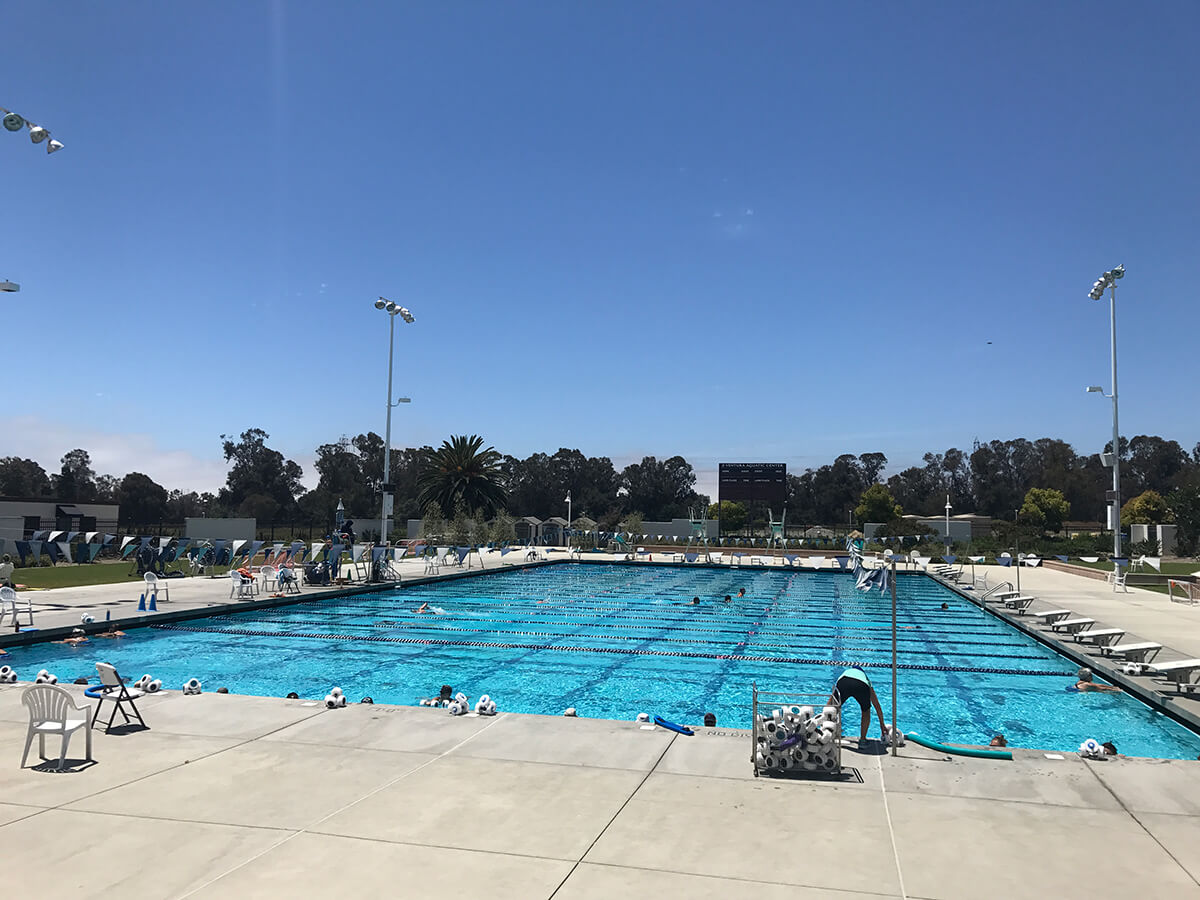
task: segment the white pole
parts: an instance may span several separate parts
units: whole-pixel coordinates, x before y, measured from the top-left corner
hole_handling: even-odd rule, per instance
[[[892,715],[890,739],[892,756],[898,756],[897,705],[897,612],[896,589],[896,564],[893,558],[891,576],[892,626]]]
[[[571,515],[571,505],[572,499],[571,494],[569,491],[566,500],[568,507],[568,526],[567,524],[568,531],[571,527],[572,520]],[[569,547],[569,537],[566,542]]]
[[[1113,537],[1114,557],[1121,557],[1120,508],[1120,464],[1118,408],[1117,363],[1115,302],[1115,279],[1111,285],[1110,315],[1111,327],[1111,361],[1112,383],[1113,435]],[[1114,562],[1114,571],[1119,571],[1119,566]]]
[[[394,326],[395,316],[389,313],[389,346],[387,392],[387,405],[383,475],[383,486],[388,485],[390,477],[390,435],[392,403],[393,358],[394,342]],[[387,523],[389,494],[385,486],[382,492],[381,525],[380,540],[381,545],[387,546],[388,527]]]

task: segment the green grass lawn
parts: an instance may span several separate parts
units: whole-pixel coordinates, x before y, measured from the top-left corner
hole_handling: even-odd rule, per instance
[[[51,566],[17,568],[13,575],[13,584],[25,584],[30,589],[44,589],[118,583],[127,583],[135,585],[143,580],[130,560],[112,562],[98,562],[87,564],[66,564]],[[219,567],[211,570],[217,574],[223,574],[228,571],[227,567]]]

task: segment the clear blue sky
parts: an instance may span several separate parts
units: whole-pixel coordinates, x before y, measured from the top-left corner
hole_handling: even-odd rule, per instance
[[[1,452],[35,456],[49,469],[74,445],[93,451],[98,472],[144,471],[171,486],[214,487],[223,480],[218,434],[259,426],[307,471],[315,444],[383,426],[387,330],[372,301],[382,293],[412,308],[418,323],[398,329],[397,392],[414,398],[393,420],[396,444],[436,443],[451,433],[474,432],[516,456],[566,446],[616,459],[683,454],[707,475],[718,459],[786,461],[795,471],[845,452],[885,451],[895,468],[972,439],[1056,436],[1093,451],[1110,435],[1109,405],[1082,388],[1109,382],[1108,306],[1086,298],[1094,277],[1121,261],[1129,268],[1119,293],[1122,432],[1200,441],[1200,379],[1196,378],[1200,120],[1196,115],[1200,7],[1193,2],[1024,4],[572,3],[115,3],[59,7],[30,1],[6,6],[1,104],[47,126],[67,147],[51,158],[21,136],[0,132],[5,206],[0,273],[24,288],[2,297],[6,394]]]

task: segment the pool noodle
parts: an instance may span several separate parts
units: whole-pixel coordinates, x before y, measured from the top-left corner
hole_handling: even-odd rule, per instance
[[[978,749],[946,745],[920,737],[914,732],[908,732],[905,736],[916,743],[927,748],[955,755],[980,758],[1009,760],[1013,759],[1011,751],[1005,750]]]

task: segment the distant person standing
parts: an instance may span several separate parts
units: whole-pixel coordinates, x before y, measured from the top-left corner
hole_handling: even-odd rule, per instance
[[[353,545],[355,538],[355,533],[353,529],[354,521],[348,519],[343,523],[342,532],[345,542],[347,546]]]

